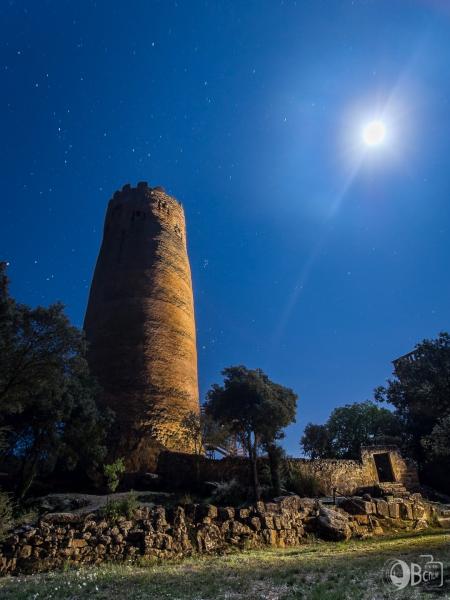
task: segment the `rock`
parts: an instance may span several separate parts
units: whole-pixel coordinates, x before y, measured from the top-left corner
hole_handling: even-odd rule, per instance
[[[273,516],[271,515],[265,515],[262,517],[262,521],[266,529],[274,529],[274,525]]]
[[[157,507],[154,512],[154,527],[156,531],[162,533],[166,531],[168,524],[166,518],[166,513],[164,507]]]
[[[425,518],[424,520],[423,518],[417,520],[414,525],[414,529],[420,531],[428,528],[428,523]]]
[[[33,549],[31,545],[23,545],[20,550],[19,553],[19,557],[23,559],[25,559],[31,556],[32,552]]]
[[[355,515],[354,518],[357,524],[359,525],[363,525],[368,526],[369,524],[369,516],[367,515]]]
[[[218,508],[211,504],[207,504],[209,505],[199,505],[197,511],[197,518],[202,518],[207,517],[211,519],[213,519],[217,518],[218,514]]]
[[[218,515],[221,520],[225,521],[231,519],[233,519],[235,515],[235,509],[232,507],[226,507],[224,508],[219,508],[218,511]]]
[[[80,523],[84,521],[84,516],[80,514],[72,513],[65,513],[62,512],[58,513],[52,513],[44,516],[42,521],[46,523],[65,523],[63,524],[72,523]]]
[[[248,525],[246,525],[238,521],[234,520],[235,521],[231,521],[231,526],[230,528],[233,536],[240,535],[247,535],[251,533],[251,530]]]
[[[380,499],[376,499],[378,500],[375,500],[377,514],[383,517],[387,517],[389,516],[389,512],[388,503],[384,500]]]
[[[302,503],[302,499],[294,495],[289,496],[282,496],[275,499],[275,502],[279,505],[281,509],[285,509],[290,511],[295,512],[299,510]]]
[[[352,498],[347,498],[338,505],[344,510],[350,514],[374,514],[374,503],[362,499],[358,497],[354,497]]]
[[[349,520],[347,516],[340,512],[321,506],[317,520],[317,523],[319,532],[324,539],[335,541],[348,540],[351,536],[351,530],[349,526]]]
[[[374,535],[383,535],[384,533],[384,532],[383,528],[379,525],[375,526],[372,529]]]
[[[270,546],[276,546],[277,544],[277,534],[275,530],[271,529],[263,529],[262,532],[263,539],[265,543],[266,544]]]
[[[199,553],[209,553],[222,547],[223,545],[223,541],[221,536],[221,532],[218,526],[214,524],[204,526],[197,531],[197,545]]]
[[[438,516],[437,518],[437,522],[440,528],[450,529],[450,517],[444,517]]]
[[[413,514],[413,518],[418,520],[421,519],[425,518],[426,512],[425,507],[421,504],[417,503],[415,504],[414,504],[412,508]]]
[[[400,518],[404,519],[405,520],[412,520],[413,518],[413,513],[412,506],[411,504],[404,501],[400,503],[399,507],[400,511]]]
[[[252,517],[250,520],[250,525],[255,531],[259,531],[261,528],[261,523],[260,518],[256,517]]]
[[[400,511],[399,504],[393,500],[394,501],[392,501],[388,503],[389,517],[395,519],[399,519],[400,517]]]
[[[283,529],[281,519],[278,515],[275,515],[273,518],[274,528],[279,531],[282,529]]]

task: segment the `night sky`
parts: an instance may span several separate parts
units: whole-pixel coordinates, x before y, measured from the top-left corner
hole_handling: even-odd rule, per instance
[[[100,243],[106,205],[113,192],[124,184],[147,180],[151,186],[161,185],[184,204],[195,293],[201,399],[225,366],[240,364],[264,369],[273,380],[292,387],[299,395],[297,424],[289,428],[285,446],[292,455],[300,452],[298,441],[306,421],[323,422],[335,406],[371,398],[374,387],[383,383],[392,370],[391,360],[411,349],[417,341],[449,329],[450,119],[450,3],[445,0],[346,0],[112,1],[16,1],[0,2],[1,50],[0,62],[1,182],[0,257],[8,261],[13,295],[31,305],[63,301],[74,324],[82,325],[90,282]],[[370,148],[363,143],[362,128],[373,119],[381,119],[387,128],[384,143]]]

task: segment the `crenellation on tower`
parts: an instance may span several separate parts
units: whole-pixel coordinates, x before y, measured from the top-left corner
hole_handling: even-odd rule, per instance
[[[195,324],[191,274],[187,252],[184,210],[179,202],[160,187],[151,188],[146,182],[139,182],[135,188],[127,184],[110,199],[106,215],[103,239],[92,283],[85,322],[91,368],[104,389],[103,402],[116,412],[116,427],[111,440],[112,455],[125,457],[129,469],[150,470],[159,451],[163,448],[190,451],[189,444],[183,439],[180,423],[188,412],[199,413]]]

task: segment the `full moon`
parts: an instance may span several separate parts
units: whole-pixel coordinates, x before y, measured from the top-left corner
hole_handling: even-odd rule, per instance
[[[370,146],[374,146],[379,145],[384,141],[386,133],[386,129],[385,125],[382,121],[377,120],[367,123],[363,129],[363,139],[366,145]]]

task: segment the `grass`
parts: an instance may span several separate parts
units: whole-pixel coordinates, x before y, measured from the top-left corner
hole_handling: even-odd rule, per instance
[[[368,600],[432,598],[450,599],[450,534],[441,530],[415,534],[404,534],[388,537],[338,543],[315,541],[294,549],[253,551],[213,557],[197,557],[178,562],[174,561],[138,565],[122,564],[106,564],[98,567],[73,569],[41,575],[11,577],[0,579],[0,599],[5,600],[110,600],[295,600]],[[401,558],[407,561],[420,562],[420,554],[431,554],[446,566],[446,583],[439,593],[432,593],[409,587],[403,592],[395,591],[394,586],[383,583],[383,565],[387,559]]]

